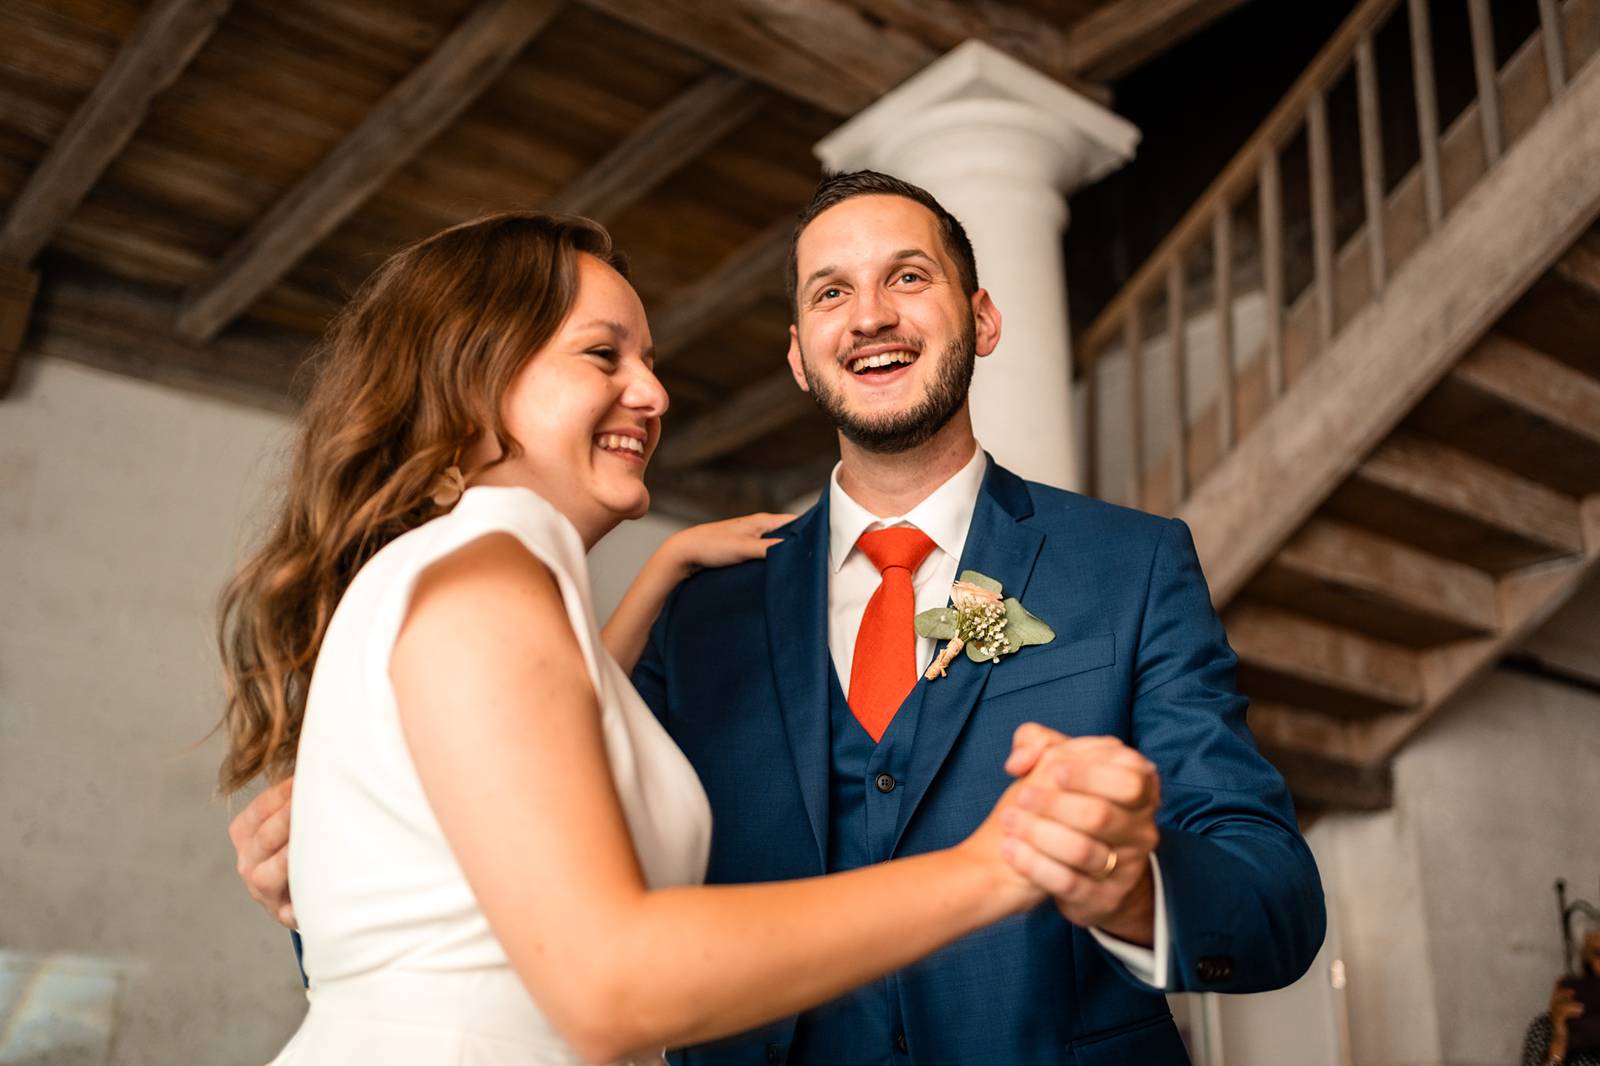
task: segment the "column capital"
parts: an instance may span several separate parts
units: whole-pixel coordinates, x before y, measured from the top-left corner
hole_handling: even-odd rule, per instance
[[[1130,160],[1141,135],[1136,127],[1099,104],[983,42],[969,39],[870,105],[814,147],[827,170],[878,169],[918,181],[923,165],[951,177],[953,170],[1050,185],[1063,196],[1106,175]]]

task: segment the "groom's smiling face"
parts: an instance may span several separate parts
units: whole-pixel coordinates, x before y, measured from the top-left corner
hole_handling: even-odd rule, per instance
[[[976,356],[989,354],[998,339],[998,318],[982,289],[970,297],[964,292],[958,269],[942,239],[937,218],[923,205],[896,195],[864,195],[848,199],[818,214],[802,231],[796,244],[796,323],[791,327],[790,366],[800,387],[809,391],[847,439],[870,451],[889,453],[909,450],[932,438],[965,405]]]

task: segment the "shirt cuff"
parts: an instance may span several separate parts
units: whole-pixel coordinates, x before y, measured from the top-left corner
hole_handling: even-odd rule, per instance
[[[1165,990],[1167,986],[1169,940],[1167,914],[1161,869],[1156,855],[1152,852],[1149,857],[1154,886],[1153,948],[1148,948],[1113,937],[1096,928],[1088,930],[1100,946],[1124,964],[1134,977],[1154,990]]]

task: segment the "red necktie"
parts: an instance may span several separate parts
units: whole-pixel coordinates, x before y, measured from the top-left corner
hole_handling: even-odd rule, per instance
[[[898,527],[863,533],[856,544],[880,571],[882,582],[867,604],[855,644],[847,702],[857,719],[875,742],[880,740],[902,702],[914,687],[917,678],[914,589],[911,575],[936,545],[927,535],[912,527]]]

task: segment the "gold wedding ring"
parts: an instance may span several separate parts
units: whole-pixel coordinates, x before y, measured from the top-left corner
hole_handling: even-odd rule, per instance
[[[1110,877],[1116,868],[1118,861],[1118,854],[1115,848],[1108,849],[1108,855],[1104,867],[1093,879],[1097,881],[1102,881]]]

